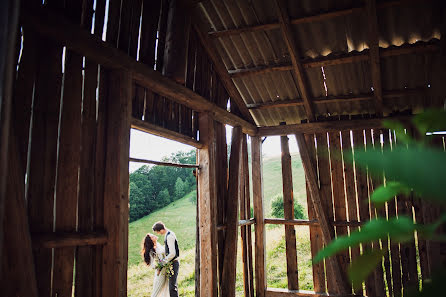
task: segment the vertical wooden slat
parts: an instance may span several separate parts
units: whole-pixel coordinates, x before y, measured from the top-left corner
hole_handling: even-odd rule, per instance
[[[294,207],[293,186],[292,179],[291,158],[289,150],[288,137],[286,136],[281,136],[281,148],[282,152],[281,156],[282,170],[283,192],[284,218],[288,220],[294,219]],[[288,289],[293,290],[299,290],[298,279],[297,254],[296,247],[296,239],[295,230],[293,225],[285,225],[286,256],[287,262],[287,269]]]
[[[214,126],[214,121],[208,113],[201,113],[199,118],[200,126],[200,140],[203,144],[203,148],[199,150],[199,163],[200,167],[199,172],[198,190],[199,194],[199,220],[200,224],[199,228],[200,240],[200,294],[203,296],[217,297],[217,249],[216,226],[216,164],[215,160],[216,152],[216,142]]]
[[[130,132],[130,120],[131,108],[130,104],[131,94],[131,77],[129,73],[125,72],[112,72],[110,75],[109,96],[107,100],[107,123],[106,128],[107,145],[105,173],[104,208],[104,224],[109,236],[109,240],[103,249],[102,286],[102,292],[103,296],[127,296],[127,276],[128,208],[128,190],[129,176],[128,167]]]
[[[37,69],[34,102],[33,119],[31,141],[32,145],[30,159],[28,198],[30,232],[53,232],[53,210],[57,155],[57,142],[59,118],[61,85],[61,68],[62,47],[54,44],[49,40],[39,37],[40,41],[36,54],[39,58]],[[51,296],[51,289],[52,251],[48,249],[36,249],[34,252],[38,290],[40,296]]]
[[[374,131],[374,142],[375,148],[380,150],[385,148],[389,145],[389,141],[388,130],[382,130],[380,131]],[[387,285],[389,292],[393,292],[392,281],[391,282],[392,276],[390,266],[390,259],[389,254],[390,250],[385,253],[384,258],[384,262],[385,274]],[[377,214],[382,218],[386,218],[386,206],[376,209]],[[384,182],[384,175],[382,174],[378,179],[374,179],[374,181],[378,181],[372,186],[381,186]],[[386,239],[381,240],[382,245],[382,249],[388,249],[389,245],[389,241],[386,237]],[[382,134],[383,138],[382,145],[380,138]],[[385,136],[387,131],[387,137]]]
[[[316,133],[317,149],[317,153],[319,173],[320,193],[321,191],[322,206],[325,211],[327,215],[329,227],[329,231],[334,235],[334,228],[332,224],[334,221],[333,205],[332,194],[331,179],[330,174],[330,165],[328,151],[328,142],[326,133]],[[327,284],[327,290],[330,295],[336,293],[334,281],[334,276],[327,270],[326,276]],[[328,261],[325,261],[326,267],[328,267]],[[314,208],[316,206],[313,204]]]
[[[85,57],[84,88],[82,110],[81,155],[79,174],[78,220],[78,231],[83,232],[93,231],[95,222],[95,209],[96,197],[95,193],[96,175],[95,169],[97,132],[96,129],[96,115],[97,113],[96,90],[98,86],[98,64]],[[95,259],[95,250],[101,247],[78,247],[76,255],[75,286],[75,297],[84,297],[96,296],[100,295],[96,292],[97,284],[97,277],[98,269]],[[105,13],[105,1],[101,0],[96,2],[94,33],[97,36],[102,36]],[[83,11],[82,26],[88,30],[92,25],[93,17],[91,14],[93,11],[93,0],[84,2]]]
[[[322,293],[326,291],[325,279],[324,262],[320,262],[312,265],[313,279],[314,291],[317,293]],[[311,250],[312,258],[314,258],[320,249],[321,250],[323,247],[322,234],[319,226],[309,226]],[[310,155],[310,159],[312,160],[312,164],[317,164],[316,157],[316,152],[314,135],[305,134],[305,138],[308,148]],[[309,220],[313,220],[317,219],[316,216],[313,203],[311,197],[308,181],[306,181],[306,190],[307,198],[308,216]],[[317,168],[313,169],[317,171]]]
[[[9,142],[8,167],[8,179],[6,193],[8,198],[5,202],[6,210],[4,220],[4,230],[1,231],[4,238],[5,245],[0,256],[2,259],[2,264],[0,267],[0,286],[3,296],[23,296],[38,297],[38,292],[34,264],[28,218],[25,203],[24,171],[25,166],[20,158],[20,152],[17,147],[20,143],[15,135],[11,132],[11,138]],[[16,125],[21,123],[10,123],[13,131]]]
[[[19,4],[15,1],[3,1],[0,5],[0,25],[2,29],[0,36],[0,268],[2,260],[1,258],[3,246],[3,234],[6,193],[8,164],[8,152],[10,145],[9,143],[11,127],[12,95],[14,77],[16,72],[16,53],[19,47],[15,44],[18,30]],[[0,279],[2,277],[0,269]]]
[[[36,39],[32,31],[28,31],[26,26],[23,30],[23,44],[22,55],[17,74],[17,78],[15,84],[13,106],[13,117],[18,123],[22,123],[19,127],[15,128],[15,132],[20,142],[19,150],[23,164],[27,164],[28,152],[28,147],[31,117],[31,110],[35,80],[36,62]]]
[[[244,290],[246,297],[253,296],[254,292],[253,291],[252,254],[252,244],[250,236],[251,230],[250,225],[246,225],[241,227],[241,237],[243,268]],[[248,154],[247,147],[247,136],[243,134],[242,147],[242,155],[241,176],[242,185],[241,189],[240,210],[240,220],[250,219],[250,199],[249,176]]]
[[[252,160],[252,173],[253,191],[254,217],[256,222],[255,229],[255,289],[257,297],[264,297],[266,288],[267,287],[265,271],[265,245],[266,247],[265,236],[264,211],[263,200],[262,154],[261,138],[257,136],[251,138],[251,146],[252,152],[251,156]]]
[[[400,244],[401,263],[402,273],[402,278],[403,290],[405,290],[412,286],[418,285],[418,279],[417,264],[415,243],[414,239],[410,241],[405,243]],[[398,215],[404,215],[413,218],[412,204],[411,197],[404,195],[397,195],[397,203]],[[395,139],[395,147],[404,145],[397,140],[399,139]]]
[[[329,145],[331,169],[334,208],[335,212],[335,221],[346,221],[347,217],[344,186],[343,170],[340,134],[339,132],[329,132]],[[348,251],[340,252],[337,256],[343,272],[346,276],[349,264],[349,255]],[[347,227],[341,226],[336,226],[336,233],[337,237],[343,236],[348,234]]]
[[[102,69],[100,71],[98,105],[96,132],[96,147],[94,169],[95,189],[94,212],[94,228],[100,229],[104,229],[104,202],[106,157],[107,139],[106,127],[107,123],[107,101],[109,90],[109,73]],[[102,296],[102,264],[103,246],[96,246],[94,249],[94,265],[95,269],[94,273],[94,296]]]
[[[153,69],[155,62],[155,51],[158,25],[160,13],[161,5],[161,0],[154,1],[144,0],[142,4],[142,14],[141,31],[141,35],[139,57],[140,61]]]
[[[311,164],[310,152],[308,151],[306,141],[303,134],[296,134],[296,138],[301,156],[306,178],[309,183],[312,200],[318,220],[320,226],[322,231],[324,244],[326,245],[334,239],[334,232],[330,227],[327,214],[322,204],[322,194],[317,183],[317,174],[315,170],[315,164]],[[338,294],[349,294],[351,290],[345,280],[345,275],[342,274],[340,265],[337,257],[332,257],[328,259],[328,271],[327,275],[330,274],[333,276],[334,288]]]
[[[187,60],[186,79],[185,86],[191,90],[195,90],[195,69],[196,65],[197,45],[198,40],[197,42],[196,32],[192,30],[190,30],[188,47]]]
[[[164,56],[166,36],[167,25],[168,11],[168,0],[161,0],[161,4],[159,21],[158,26],[158,42],[156,52],[157,53],[156,60],[156,70],[161,72],[163,68],[164,62]]]
[[[370,220],[369,201],[368,185],[367,176],[367,172],[360,168],[355,162],[355,168],[357,189],[358,197],[359,215],[361,223],[366,222]],[[353,130],[353,136],[354,152],[365,152],[364,139],[364,130]],[[375,288],[375,277],[373,272],[365,281],[366,292],[368,296],[375,296],[376,289]],[[371,244],[367,243],[362,243],[363,252],[371,250]]]
[[[242,136],[241,127],[238,126],[233,128],[232,134],[231,153],[229,164],[228,197],[226,209],[226,230],[224,251],[225,259],[223,265],[223,269],[221,287],[221,295],[230,297],[235,295],[236,267],[237,244],[238,232],[237,228],[239,196],[240,190],[240,170],[241,148]]]
[[[219,210],[217,213],[217,225],[226,225],[226,213],[228,194],[227,195],[228,187],[227,189],[228,179],[228,159],[226,139],[226,133],[225,126],[220,123],[215,123],[216,131],[216,162],[217,194],[217,209]],[[223,270],[224,256],[225,230],[223,229],[218,231],[218,268],[219,284],[221,285],[222,274]]]
[[[351,143],[350,130],[341,132],[342,142],[342,147],[344,167],[344,174],[346,194],[346,198],[348,209],[348,221],[358,221],[357,205],[355,184],[355,180],[353,168],[353,163],[351,157],[353,152]],[[352,261],[359,256],[360,252],[359,246],[356,248],[351,248],[351,259]],[[358,228],[350,227],[349,229],[350,233],[356,231]],[[361,291],[362,294],[362,288]]]
[[[384,274],[383,270],[382,265],[378,265],[374,272],[376,296],[380,297],[385,295],[384,278]],[[365,129],[366,143],[366,150],[369,149],[373,148],[372,133],[371,129],[367,129],[366,131]],[[368,177],[369,183],[369,193],[371,194],[373,191],[373,184],[371,174],[370,176],[370,172]],[[375,212],[374,206],[370,204],[370,218],[373,218],[372,219],[376,217]],[[380,249],[379,242],[373,242],[372,247],[374,249]]]
[[[402,296],[401,270],[399,245],[394,243],[390,242],[390,251],[392,272],[392,276],[393,296],[397,297]],[[388,214],[389,219],[398,215],[396,207],[396,197],[387,202]],[[389,139],[389,134],[392,131],[389,131],[384,134],[385,143],[388,143],[387,147],[392,147],[393,136],[392,134],[392,139]],[[386,183],[390,181],[386,178]]]
[[[81,138],[81,116],[82,94],[82,57],[67,50],[65,57],[65,71],[63,87],[62,106],[59,139],[59,153],[57,174],[56,197],[56,211],[55,230],[61,232],[71,232],[76,230],[77,212],[78,185],[80,158]],[[73,285],[74,248],[61,248],[54,251],[53,284],[53,294],[60,296],[71,296]]]
[[[138,119],[142,119],[144,112],[144,111],[145,89],[139,85],[133,84],[132,101],[132,117]]]
[[[188,36],[187,32],[189,31],[190,21],[190,12],[181,1],[175,0],[171,0],[169,3],[169,9],[167,21],[167,28],[165,49],[164,56],[163,75],[170,77],[181,84],[185,83],[186,64]]]
[[[82,78],[82,67],[83,57],[67,49],[65,53],[65,71],[63,76],[61,106],[62,104],[59,129],[59,140],[57,170],[56,185],[55,230],[58,232],[72,232],[76,230],[79,169],[80,161],[81,135]],[[72,248],[60,248],[54,250],[52,293],[55,296],[72,296],[73,284],[74,253],[76,249]],[[74,23],[80,24],[82,12],[82,1],[72,1],[65,4],[65,16]]]

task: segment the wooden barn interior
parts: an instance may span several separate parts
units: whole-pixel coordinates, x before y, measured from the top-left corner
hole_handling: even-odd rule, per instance
[[[198,191],[196,279],[196,296],[235,296],[235,281],[237,242],[241,235],[245,297],[330,296],[402,296],[408,287],[429,276],[446,258],[446,248],[439,244],[419,239],[392,248],[383,258],[383,263],[366,281],[362,289],[353,291],[345,272],[351,261],[362,252],[358,247],[312,266],[314,291],[299,291],[295,225],[309,226],[312,256],[336,237],[352,232],[384,209],[376,210],[367,202],[373,189],[384,182],[384,178],[374,178],[359,170],[342,155],[368,146],[389,147],[397,145],[395,134],[382,126],[382,119],[396,119],[404,121],[428,108],[444,108],[446,96],[444,86],[446,75],[446,7],[442,0],[162,0],[3,0],[0,5],[0,147],[0,274],[2,296],[88,296],[127,297],[127,277],[129,197],[129,137],[132,128],[198,147]],[[281,136],[284,219],[264,217],[262,182],[262,140],[272,135]],[[265,269],[265,226],[269,224],[281,224],[285,230],[288,290],[267,288]],[[294,220],[292,175],[289,148],[289,141],[297,141],[306,177],[309,220]],[[407,213],[419,222],[432,222],[439,211],[410,197],[399,196],[387,205],[388,216]],[[230,149],[226,141],[225,124],[234,127]],[[434,143],[444,149],[444,138],[438,135]]]

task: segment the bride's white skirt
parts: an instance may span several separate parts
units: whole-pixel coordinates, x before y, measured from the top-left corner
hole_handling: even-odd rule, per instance
[[[153,289],[151,297],[169,297],[169,284],[168,277],[167,277],[165,269],[162,269],[158,276],[155,271],[155,273],[153,285]]]

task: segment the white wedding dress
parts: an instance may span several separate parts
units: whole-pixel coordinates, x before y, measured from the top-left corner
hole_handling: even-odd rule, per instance
[[[165,268],[161,270],[161,272],[157,275],[156,270],[155,273],[153,285],[153,288],[151,297],[168,297],[170,296],[169,291],[169,283],[168,278],[166,274],[166,270]],[[155,270],[156,264],[157,264],[159,260],[161,260],[165,258],[165,247],[158,243],[156,247],[156,254],[157,260],[156,258],[152,259],[152,266]]]

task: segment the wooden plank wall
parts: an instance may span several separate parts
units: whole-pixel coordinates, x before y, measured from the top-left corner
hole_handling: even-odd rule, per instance
[[[126,237],[127,207],[128,177],[128,141],[130,113],[127,115],[131,89],[126,86],[131,77],[123,73],[115,73],[113,77],[99,65],[35,33],[33,28],[21,27],[23,43],[17,42],[21,54],[14,83],[12,116],[16,130],[15,136],[17,156],[16,172],[23,184],[17,184],[18,205],[26,200],[25,208],[29,217],[18,215],[19,208],[15,210],[16,220],[10,220],[20,231],[8,234],[11,247],[17,247],[15,235],[24,241],[29,223],[34,259],[24,258],[28,263],[20,266],[36,273],[35,287],[30,275],[23,275],[29,279],[30,289],[28,293],[23,293],[24,288],[12,287],[11,295],[31,295],[32,288],[36,287],[39,295],[44,296],[126,296],[127,242],[120,239]],[[66,4],[48,0],[45,6],[58,12],[74,23],[98,36],[102,36],[105,16],[108,12],[107,38],[110,43],[117,45],[118,36],[130,36],[127,52],[136,58],[136,42],[139,28],[131,23],[117,31],[120,16],[123,22],[132,18],[127,16],[129,7],[120,7],[120,1],[110,1],[110,9],[106,12],[106,0],[88,1],[72,1]],[[107,238],[106,231],[116,237],[114,241],[105,240],[107,247],[103,255],[104,240],[95,241],[95,237]],[[41,1],[28,1],[22,9],[39,8]],[[50,238],[57,248],[50,247],[37,238]],[[15,277],[11,266],[3,265],[3,273]],[[115,273],[113,281],[103,283],[111,273]],[[80,241],[81,236],[93,239],[87,243]],[[104,187],[106,177],[112,186]],[[117,209],[113,199],[122,202]],[[112,262],[108,259],[110,252],[115,255]],[[64,241],[67,236],[80,239]],[[104,207],[109,210],[104,216]],[[103,189],[108,188],[108,195]],[[102,269],[108,264],[109,269]]]
[[[375,188],[386,182],[385,173],[380,177],[370,177],[367,172],[359,170],[355,163],[349,162],[346,156],[357,151],[363,151],[371,148],[382,149],[393,148],[400,144],[393,131],[385,129],[377,130],[362,130],[346,131],[304,135],[310,155],[314,157],[314,164],[317,164],[318,180],[323,198],[322,202],[337,236],[344,235],[357,230],[359,224],[370,220],[378,215],[382,217],[392,217],[398,215],[407,215],[415,218],[417,222],[431,222],[438,218],[439,212],[434,210],[432,206],[411,196],[407,197],[399,196],[387,204],[384,208],[376,209],[369,199],[370,195]],[[362,245],[361,249],[355,248],[338,255],[341,270],[345,273],[352,260],[366,250],[373,248],[381,249],[385,247],[390,248],[383,258],[382,263],[370,277],[366,280],[364,288],[351,292],[358,295],[377,296],[402,296],[412,286],[419,286],[420,278],[428,278],[433,268],[432,265],[439,265],[432,259],[439,259],[444,262],[444,257],[441,253],[440,244],[424,240],[412,241],[399,245],[392,244],[389,239],[373,243],[373,245]],[[315,293],[333,293],[333,276],[325,271],[323,264],[313,265],[313,280]],[[320,236],[320,227],[316,225],[310,225],[311,252],[313,256],[322,248],[322,242]],[[432,143],[444,151],[444,138],[438,135]],[[314,209],[309,198],[309,219],[315,219]],[[417,262],[417,253],[419,257]]]

